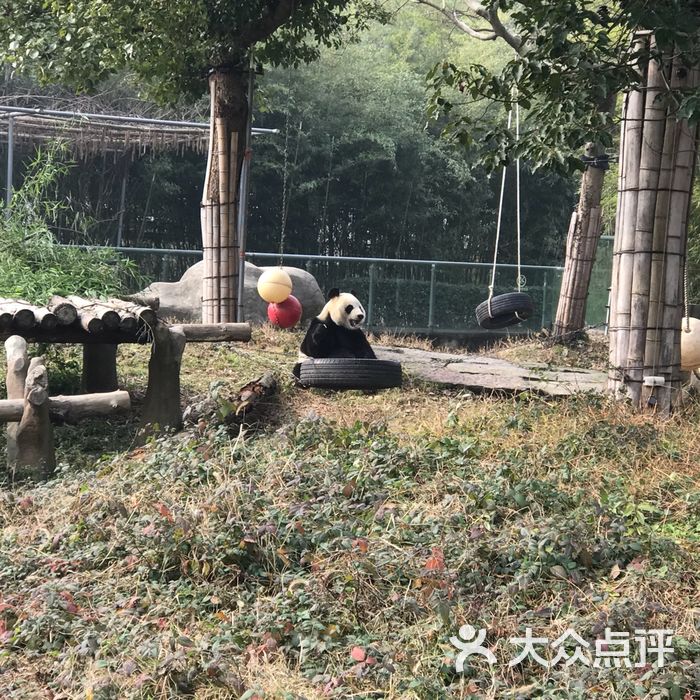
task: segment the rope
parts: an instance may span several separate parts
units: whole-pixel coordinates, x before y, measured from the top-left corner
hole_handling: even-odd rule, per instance
[[[506,175],[507,166],[504,164],[502,171],[501,186],[500,191],[495,242],[494,254],[491,278],[490,284],[488,288],[488,304],[489,316],[492,317],[491,310],[491,300],[494,294],[498,252],[500,237],[504,196]],[[507,129],[510,129],[512,121],[512,108],[508,115]]]
[[[291,85],[288,94],[288,101],[285,122],[285,136],[283,158],[283,185],[282,200],[281,223],[279,253],[280,260],[278,265],[283,266],[284,244],[288,207],[288,152],[290,124]]]
[[[520,158],[518,154],[516,161],[516,225],[517,247],[517,289],[520,293],[522,286],[521,263],[521,206],[520,197],[521,193],[520,178]],[[515,109],[516,119],[516,144],[519,143],[520,133],[519,105],[516,101]]]
[[[688,276],[688,266],[687,253],[684,262],[683,282],[684,288],[684,318],[686,323],[685,332],[690,332],[689,303]]]

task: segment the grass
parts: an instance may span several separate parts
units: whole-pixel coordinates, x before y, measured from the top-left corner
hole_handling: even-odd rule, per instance
[[[187,398],[205,390],[213,378],[237,387],[267,369],[276,370],[283,386],[260,425],[231,434],[213,424],[157,438],[144,447],[132,448],[133,422],[94,422],[57,430],[60,469],[51,482],[0,492],[0,695],[4,698],[281,698],[421,698],[675,698],[691,700],[699,690],[700,436],[697,430],[700,406],[691,403],[667,423],[632,413],[619,404],[587,395],[559,401],[524,395],[508,398],[479,397],[418,383],[372,395],[296,390],[289,379],[299,336],[262,329],[249,345],[188,346],[182,374]],[[658,628],[673,628],[675,653],[663,668],[588,668],[580,664],[546,670],[534,663],[507,666],[519,649],[508,641],[531,627],[534,635],[553,640],[571,628],[592,644],[607,628],[620,632]],[[466,622],[485,630],[498,664],[471,656],[462,675],[455,672],[456,650],[449,641]],[[120,352],[121,381],[131,389],[144,389],[147,349],[125,346]],[[73,357],[54,358],[55,372]]]

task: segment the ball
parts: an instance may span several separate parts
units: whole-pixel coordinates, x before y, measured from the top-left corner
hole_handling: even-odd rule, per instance
[[[292,282],[290,277],[282,268],[272,268],[264,272],[259,278],[257,284],[257,291],[262,298],[269,303],[279,303],[285,301],[291,293],[292,289]]]
[[[683,370],[691,370],[700,368],[700,319],[683,317],[682,321],[681,340],[681,366]],[[687,329],[689,324],[689,332]]]
[[[290,294],[285,300],[279,303],[270,303],[268,306],[268,318],[272,324],[285,329],[293,327],[300,319],[302,315],[302,307],[297,298]]]

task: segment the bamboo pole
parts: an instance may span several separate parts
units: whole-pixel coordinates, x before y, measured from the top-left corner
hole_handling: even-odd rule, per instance
[[[238,226],[238,214],[237,209],[239,205],[238,199],[239,183],[239,132],[232,132],[231,136],[230,173],[230,185],[228,194],[231,210],[230,230],[229,239],[230,243],[229,260],[227,271],[230,287],[230,293],[228,301],[228,314],[225,321],[232,322],[237,321],[237,305],[240,244]]]
[[[214,73],[209,78],[210,106],[210,124],[205,177],[202,200],[201,216],[204,266],[202,313],[202,322],[207,323],[214,321],[213,304],[213,278],[214,274],[213,261],[213,248],[214,242],[213,237],[210,186],[214,153],[215,125],[216,84]]]
[[[620,124],[620,136],[616,209],[611,276],[610,306],[607,331],[609,340],[608,357],[608,390],[614,395],[618,395],[621,385],[621,377],[616,363],[618,354],[617,313],[616,295],[619,275],[619,266],[622,247],[623,213],[622,203],[623,175],[625,166],[624,157],[626,145],[625,141],[626,131],[626,116],[628,111],[629,93],[625,93],[623,100],[622,112]]]
[[[690,126],[684,119],[680,124],[670,196],[663,278],[663,305],[660,344],[660,358],[658,371],[666,380],[664,386],[658,388],[656,409],[663,417],[670,414],[675,398],[680,389],[680,339],[682,315],[682,272],[685,259],[687,239],[687,226],[696,156],[698,130],[697,125]],[[685,67],[679,67],[678,72],[682,71],[681,86],[694,90],[700,85],[700,71],[696,68],[686,72]]]
[[[642,90],[633,90],[628,93],[626,112],[623,118],[625,127],[624,151],[620,164],[621,174],[618,195],[621,199],[621,219],[616,225],[616,236],[620,235],[620,244],[618,252],[617,278],[613,280],[613,297],[614,322],[610,330],[615,336],[615,353],[612,370],[619,377],[614,387],[619,390],[619,381],[627,378],[619,376],[626,371],[631,320],[631,298],[634,258],[636,216],[638,201],[639,173],[644,113],[644,99]],[[642,52],[648,45],[648,36],[638,36],[634,42],[635,53]],[[646,81],[646,66],[637,65],[642,86]]]
[[[229,311],[228,307],[230,292],[230,280],[228,274],[230,247],[231,242],[229,224],[230,220],[229,181],[229,150],[227,137],[229,129],[228,121],[219,116],[216,120],[217,136],[217,159],[219,206],[219,224],[220,230],[219,253],[219,266],[217,272],[220,282],[220,295],[218,299],[219,311],[219,321],[229,321]]]
[[[645,373],[644,363],[648,323],[652,246],[657,193],[664,141],[666,118],[666,106],[661,97],[667,81],[666,73],[668,66],[661,65],[657,59],[651,59],[648,66],[647,83],[638,185],[637,207],[634,234],[633,274],[630,295],[630,325],[627,361],[628,393],[634,405],[639,407],[642,393],[642,379]],[[652,37],[649,50],[654,51],[655,43]]]
[[[221,262],[221,238],[219,204],[213,204],[211,210],[212,242],[212,268],[213,272],[212,281],[212,310],[213,322],[219,322],[221,319],[220,309],[221,289],[221,280],[220,276]]]
[[[655,373],[659,361],[659,343],[663,310],[662,305],[664,269],[664,254],[670,203],[670,195],[680,126],[671,113],[667,113],[665,127],[663,151],[661,161],[655,210],[650,277],[650,289],[648,323],[644,364]],[[671,70],[671,88],[677,87],[676,71]]]
[[[202,294],[202,322],[206,323],[211,322],[212,276],[212,236],[208,213],[209,209],[209,204],[202,204],[200,213],[203,241],[203,258],[204,268]]]

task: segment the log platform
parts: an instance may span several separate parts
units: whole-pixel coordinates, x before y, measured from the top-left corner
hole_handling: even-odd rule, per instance
[[[94,300],[73,296],[54,296],[44,308],[19,300],[0,298],[0,340],[8,340],[8,352],[14,353],[12,360],[17,366],[23,362],[14,355],[22,353],[21,344],[29,342],[56,344],[83,344],[83,376],[82,389],[89,394],[102,394],[117,390],[116,350],[119,343],[151,344],[148,385],[140,432],[144,437],[156,427],[178,429],[183,425],[179,396],[181,358],[187,342],[248,342],[252,336],[249,323],[181,324],[171,326],[158,317],[159,299],[138,297],[103,300]],[[59,411],[58,399],[47,398],[38,403],[32,403],[32,416],[41,414],[43,423]],[[13,386],[12,392],[8,391],[8,399],[24,402],[24,379],[20,388]],[[60,397],[63,401],[60,408],[64,415],[75,414],[78,407],[65,404],[68,397]],[[20,404],[7,405],[4,409],[10,415],[17,417]],[[13,367],[8,366],[8,381],[19,383],[12,379]],[[17,431],[14,420],[10,422],[9,434]],[[114,406],[114,410],[123,406],[123,402]]]

